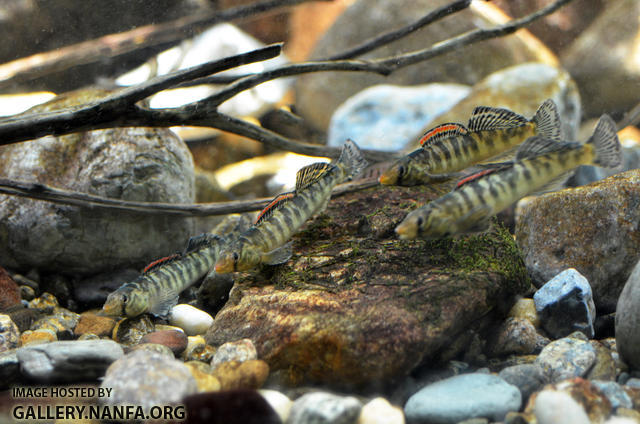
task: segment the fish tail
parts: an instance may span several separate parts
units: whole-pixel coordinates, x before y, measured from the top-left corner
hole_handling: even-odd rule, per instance
[[[536,126],[538,134],[550,139],[561,141],[561,123],[556,105],[553,100],[547,99],[538,109],[532,120],[532,121]]]
[[[622,153],[620,143],[616,133],[616,124],[608,115],[604,114],[600,119],[597,124],[593,134],[586,143],[592,144],[595,150],[595,158],[594,163],[599,166],[609,168],[617,168],[621,166],[622,162]]]
[[[361,151],[354,141],[348,139],[344,144],[339,158],[336,164],[340,166],[344,169],[346,179],[353,178],[359,174],[367,167],[368,163],[363,156]]]

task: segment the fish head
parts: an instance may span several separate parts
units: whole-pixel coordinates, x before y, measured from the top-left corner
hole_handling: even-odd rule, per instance
[[[407,158],[402,158],[397,161],[382,174],[379,178],[380,184],[385,185],[401,185],[401,182],[408,168]]]
[[[125,315],[129,317],[134,317],[142,314],[146,312],[148,307],[148,298],[140,290],[127,288],[122,289],[122,288],[110,293],[103,307],[104,314],[111,316],[120,316]]]
[[[233,244],[221,254],[215,266],[215,273],[225,273],[243,271],[251,269],[257,266],[261,263],[261,256],[257,249],[252,246],[245,244]]]
[[[437,209],[427,206],[409,213],[407,216],[395,229],[396,234],[402,239],[414,239],[418,237],[428,239],[435,239],[449,236],[452,232],[452,221],[440,213]]]

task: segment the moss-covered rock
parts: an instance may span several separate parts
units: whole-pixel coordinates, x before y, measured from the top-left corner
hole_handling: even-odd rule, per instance
[[[218,314],[206,337],[212,345],[249,337],[257,347],[259,357],[270,365],[272,379],[287,385],[318,383],[339,386],[375,387],[402,377],[428,358],[437,359],[437,353],[455,339],[458,334],[516,294],[525,291],[529,286],[524,265],[513,239],[504,229],[498,228],[484,235],[434,241],[400,241],[394,236],[393,229],[406,213],[424,200],[434,198],[442,188],[395,188],[379,187],[333,199],[326,212],[312,219],[294,238],[294,256],[288,263],[246,275],[238,279],[227,304]]]

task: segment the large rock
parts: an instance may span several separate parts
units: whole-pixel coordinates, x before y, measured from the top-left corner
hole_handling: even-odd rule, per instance
[[[119,128],[71,134],[59,137],[46,137],[31,141],[0,147],[0,176],[8,179],[37,182],[69,190],[125,200],[177,203],[192,203],[194,198],[194,183],[193,162],[186,145],[169,130],[149,128]],[[132,264],[139,265],[174,252],[182,247],[192,232],[193,223],[190,218],[155,216],[119,211],[81,208],[22,198],[2,195],[0,199],[0,263],[9,267],[23,268],[34,267],[65,272],[94,273]],[[37,108],[32,111],[47,111],[89,101],[107,93],[100,91],[82,91],[63,96]]]
[[[517,242],[522,250],[527,268],[535,285],[540,286],[565,269],[573,267],[588,279],[593,291],[593,297],[597,310],[601,313],[612,312],[615,308],[619,295],[633,268],[640,258],[640,229],[637,224],[640,219],[640,170],[632,170],[589,185],[551,193],[520,203],[515,233]]]
[[[631,367],[640,370],[640,264],[639,260],[624,287],[618,301],[616,312],[616,343],[618,352]]]
[[[427,358],[437,360],[439,350],[455,342],[456,337],[481,318],[497,310],[508,311],[512,295],[523,292],[529,287],[520,255],[510,235],[502,227],[483,235],[433,241],[399,241],[392,231],[405,214],[417,206],[416,198],[427,200],[436,197],[433,187],[379,187],[333,199],[326,212],[312,219],[293,239],[294,256],[286,265],[251,274],[237,280],[228,303],[217,315],[205,338],[213,346],[244,338],[252,339],[260,358],[268,362],[272,372],[271,379],[287,385],[321,383],[336,386],[374,387],[378,382],[386,388],[391,380],[402,378]]]
[[[332,113],[342,102],[364,88],[381,83],[403,85],[412,85],[433,82],[452,82],[466,84],[473,84],[492,72],[510,65],[530,61],[556,62],[553,54],[539,43],[524,36],[520,33],[471,45],[421,63],[397,70],[387,78],[370,73],[352,72],[328,72],[309,74],[298,78],[296,89],[297,106],[302,115],[313,125],[326,130]],[[341,15],[316,46],[311,58],[326,58],[346,50],[380,34],[407,25],[438,7],[448,4],[449,0],[402,0],[391,2],[380,0],[361,0],[356,2]],[[422,49],[447,38],[470,30],[493,25],[491,19],[478,10],[468,9],[419,30],[401,39],[358,57],[358,59],[367,59],[387,57]],[[482,4],[483,8],[493,7]]]

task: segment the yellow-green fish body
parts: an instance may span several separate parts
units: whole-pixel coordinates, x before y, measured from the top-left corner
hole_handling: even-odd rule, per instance
[[[403,239],[424,238],[438,238],[453,235],[488,230],[490,217],[503,210],[521,198],[531,194],[550,190],[565,181],[572,170],[581,165],[592,164],[610,168],[618,167],[621,162],[621,147],[617,137],[615,123],[605,114],[600,120],[592,136],[586,144],[571,142],[560,142],[539,136],[532,137],[522,144],[518,150],[515,162],[495,164],[492,169],[479,172],[476,177],[466,178],[451,192],[410,213],[396,229],[396,233]]]
[[[219,273],[248,270],[262,264],[279,264],[287,261],[291,255],[291,246],[285,242],[312,216],[325,208],[330,198],[332,189],[338,184],[358,173],[367,165],[354,141],[349,140],[345,143],[340,157],[336,163],[315,163],[299,170],[297,175],[295,192],[279,194],[260,214],[255,224],[251,227],[225,250],[216,264],[215,271]]]
[[[560,122],[555,103],[549,99],[542,104],[532,119],[528,120],[520,115],[506,109],[481,106],[475,108],[470,119],[468,128],[461,124],[455,123],[442,124],[428,131],[421,139],[421,147],[395,162],[380,178],[381,183],[387,185],[415,185],[441,181],[451,178],[451,174],[487,160],[507,154],[527,139],[537,134],[553,139],[560,139]]]

